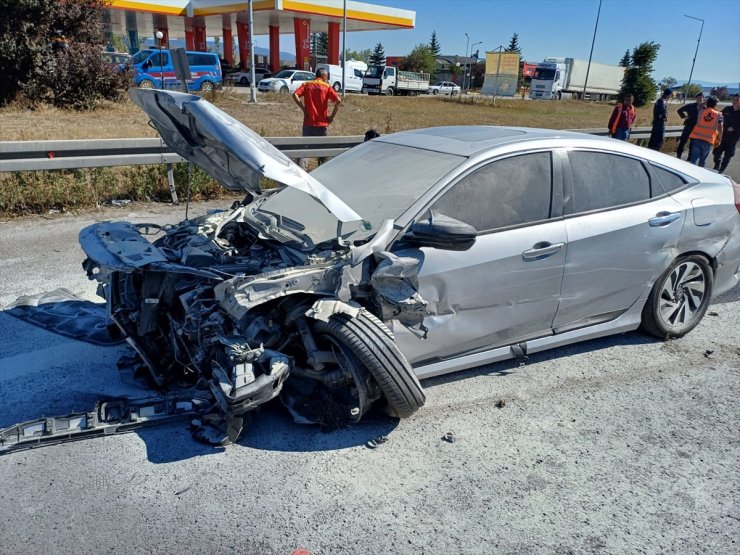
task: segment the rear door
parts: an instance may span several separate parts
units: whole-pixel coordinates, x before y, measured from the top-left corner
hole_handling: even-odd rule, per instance
[[[549,150],[511,156],[483,164],[464,175],[431,204],[431,209],[471,225],[479,231],[475,244],[469,250],[461,252],[428,248],[399,250],[396,254],[420,259],[419,292],[428,304],[424,324],[428,329],[427,339],[422,341],[400,326],[393,326],[399,346],[412,364],[513,343],[519,340],[551,334],[551,325],[557,309],[565,259],[565,225],[559,213],[562,199],[561,173],[558,158]]]
[[[570,150],[565,168],[565,221],[568,244],[560,305],[553,325],[556,333],[614,319],[640,299],[648,295],[653,282],[675,257],[675,248],[686,217],[685,208],[664,192],[645,162],[627,155],[591,150]]]

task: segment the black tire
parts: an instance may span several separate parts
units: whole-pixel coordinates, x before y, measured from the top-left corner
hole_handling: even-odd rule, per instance
[[[713,271],[705,257],[698,255],[678,257],[661,276],[657,279],[643,308],[641,328],[646,332],[660,338],[680,338],[696,327],[706,313],[711,297],[713,286]]]
[[[243,76],[243,77],[240,78],[239,83],[240,85],[244,86],[248,86],[249,84],[249,82],[248,78]]]
[[[386,95],[389,96],[394,96],[395,92],[396,91],[392,88],[394,87],[388,87],[388,88],[386,91]]]
[[[420,384],[408,362],[398,349],[388,328],[372,314],[364,310],[355,318],[342,314],[335,314],[327,322],[317,321],[314,328],[317,333],[329,335],[347,347],[368,370],[381,389],[390,407],[399,418],[407,418],[424,405],[425,395]]]
[[[210,92],[214,90],[214,86],[212,82],[208,81],[203,81],[200,87],[200,91],[205,93]]]
[[[433,95],[437,95],[439,91],[436,89],[435,88],[432,92]]]
[[[150,80],[149,79],[145,79],[140,82],[138,86],[139,88],[148,89],[152,89],[156,88],[155,84]]]
[[[341,90],[341,85],[339,82],[335,82],[332,86],[335,92],[340,92]]]
[[[282,86],[279,91],[280,93],[285,94],[289,93],[289,88],[286,86]]]

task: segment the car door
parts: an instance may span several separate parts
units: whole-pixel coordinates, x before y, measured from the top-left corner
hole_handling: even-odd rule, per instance
[[[565,168],[565,202],[564,211],[568,242],[561,301],[553,326],[559,332],[611,320],[623,313],[639,299],[647,296],[653,282],[675,256],[675,247],[685,220],[685,209],[672,197],[665,194],[647,165],[637,158],[610,152],[570,150]]]
[[[398,324],[393,326],[399,346],[412,364],[513,343],[518,340],[551,334],[551,324],[557,308],[565,259],[565,225],[559,215],[562,192],[558,160],[549,150],[512,156],[482,164],[463,176],[430,205],[430,209],[469,224],[479,230],[475,243],[469,250],[461,252],[431,248],[401,249],[394,254],[419,258],[419,293],[428,304],[423,324],[428,330],[426,340],[422,340]],[[419,216],[427,217],[428,210]]]

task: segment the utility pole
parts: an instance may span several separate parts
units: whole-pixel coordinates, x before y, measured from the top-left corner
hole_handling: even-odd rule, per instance
[[[697,56],[702,34],[703,30],[704,20],[702,19],[687,15],[684,14],[684,18],[685,17],[701,21],[701,26],[698,41],[697,39],[697,44],[691,68],[689,79],[685,89],[686,91],[685,95],[688,96],[690,84],[692,79],[695,62]]]
[[[250,103],[257,103],[256,93],[255,57],[254,53],[255,45],[253,27],[253,0],[248,0],[248,15],[250,58]]]
[[[585,100],[588,80],[590,69],[597,31],[602,3],[602,0],[599,0],[599,4],[592,42],[591,49],[588,62],[582,97],[582,100]]]

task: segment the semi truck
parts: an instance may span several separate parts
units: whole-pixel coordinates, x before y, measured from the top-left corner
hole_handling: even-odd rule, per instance
[[[364,85],[366,90],[369,95],[375,95],[382,94],[390,96],[397,95],[408,95],[413,96],[427,93],[429,88],[430,76],[428,73],[422,73],[405,71],[401,71],[392,66],[376,65],[370,65],[367,70],[364,77]]]
[[[538,64],[531,79],[530,99],[559,99],[582,98],[584,94],[584,86],[586,86],[585,98],[595,100],[610,100],[619,92],[624,75],[624,67],[591,62],[590,67],[588,61],[569,58],[559,58],[551,57]],[[588,71],[588,82],[585,81]]]

